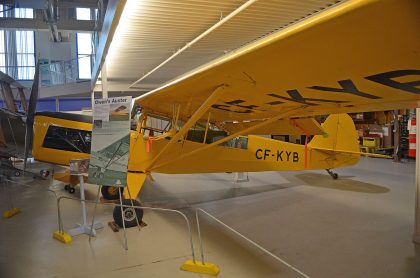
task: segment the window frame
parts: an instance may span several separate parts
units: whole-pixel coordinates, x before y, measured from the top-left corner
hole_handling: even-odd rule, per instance
[[[92,45],[93,33],[89,32],[77,32],[76,35],[76,46],[77,64],[77,71],[78,73],[77,78],[80,80],[89,80],[92,78],[93,56],[93,48],[91,45],[91,53],[89,54],[80,54],[79,51],[79,34],[89,34],[90,36],[90,42]],[[90,77],[88,78],[81,78],[80,75],[80,65],[79,60],[84,56],[85,56],[89,57],[90,65]]]
[[[24,55],[33,54],[34,60],[34,66],[22,66],[16,65],[17,73],[17,78],[15,78],[16,80],[23,81],[30,81],[34,80],[33,77],[29,79],[20,79],[19,74],[19,68],[32,68],[35,70],[33,71],[35,74],[36,62],[36,35],[35,31],[31,30],[17,30],[14,32],[19,31],[23,31],[32,32],[33,34],[33,40],[34,48],[33,46],[34,52],[35,53],[17,53],[17,48],[16,51],[16,61],[18,60],[17,56],[20,55]],[[16,37],[16,32],[15,35]],[[16,48],[16,45],[15,46]]]
[[[45,135],[42,143],[42,147],[44,148],[61,151],[80,153],[86,154],[90,154],[92,133],[91,131],[82,130],[78,129],[70,128],[52,124],[48,126],[47,131]],[[61,131],[60,130],[74,133],[73,136],[77,133],[81,136],[85,136],[90,133],[90,141],[85,143],[85,148],[83,151],[82,149],[78,150],[72,146],[67,142],[65,148],[63,143],[58,143],[60,144],[48,142],[51,138],[54,138],[63,141],[63,139],[56,135],[57,131]],[[64,148],[57,147],[59,146]]]

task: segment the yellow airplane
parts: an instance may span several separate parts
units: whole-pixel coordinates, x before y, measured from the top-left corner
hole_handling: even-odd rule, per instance
[[[416,0],[392,0],[370,1],[350,0],[288,27],[187,74],[155,90],[135,99],[135,107],[141,107],[136,129],[131,131],[130,154],[128,169],[128,186],[132,199],[136,199],[147,176],[152,172],[175,173],[240,172],[318,169],[332,169],[356,164],[360,156],[355,128],[351,118],[346,113],[420,107],[420,2]],[[44,113],[35,116],[34,129],[33,156],[38,160],[66,165],[70,159],[89,157],[91,119],[66,114]],[[314,136],[312,140],[304,145],[291,144],[257,136],[263,134],[289,134]],[[167,128],[159,129],[149,123],[151,118],[170,123]],[[103,195],[111,199],[116,197],[116,188],[104,187]],[[323,124],[319,126],[314,116],[331,114]],[[115,222],[122,226],[120,208],[116,208],[114,215]],[[136,226],[136,220],[127,216],[125,226]],[[130,204],[130,197],[125,189],[125,203]],[[142,212],[137,211],[141,219]]]

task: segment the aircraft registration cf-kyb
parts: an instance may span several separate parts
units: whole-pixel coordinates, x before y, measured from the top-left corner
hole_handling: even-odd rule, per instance
[[[332,169],[356,164],[360,156],[355,128],[351,118],[344,113],[387,110],[402,108],[415,108],[420,106],[420,2],[416,0],[392,0],[370,1],[349,0],[290,26],[189,73],[153,91],[136,98],[133,104],[141,109],[136,129],[131,131],[129,164],[128,169],[128,186],[132,199],[136,199],[147,176],[152,172],[175,173],[241,172],[318,169]],[[43,113],[35,116],[33,154],[36,159],[61,164],[68,164],[70,159],[89,157],[91,119],[60,113]],[[257,136],[265,134],[284,134],[314,136],[312,140],[304,145],[291,144]],[[331,114],[323,124],[319,126],[314,116]],[[152,125],[153,119],[168,123],[167,127],[159,129]],[[107,197],[113,199],[112,188],[105,188]],[[125,226],[136,226],[136,220],[126,221]],[[125,189],[126,204],[130,204],[129,197]],[[115,221],[122,224],[121,218]]]

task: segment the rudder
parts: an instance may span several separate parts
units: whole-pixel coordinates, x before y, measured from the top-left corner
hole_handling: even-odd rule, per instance
[[[308,145],[309,147],[322,149],[340,152],[340,151],[349,152],[360,152],[359,148],[358,135],[353,121],[351,117],[347,114],[333,114],[327,117],[325,122],[321,125],[327,135],[316,135],[311,141]]]

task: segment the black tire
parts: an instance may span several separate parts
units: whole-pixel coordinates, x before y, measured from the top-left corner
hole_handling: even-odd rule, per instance
[[[102,186],[101,191],[103,198],[107,200],[118,200],[119,198],[118,187],[122,195],[124,190],[122,187],[108,186]]]
[[[70,186],[69,185],[65,185],[64,188],[66,191],[69,191]]]
[[[128,228],[137,226],[137,223],[135,215],[136,213],[139,223],[141,223],[143,216],[143,210],[138,208],[124,207],[123,209],[124,213],[124,217],[125,227]],[[122,216],[121,211],[121,207],[116,207],[114,208],[113,217],[115,222],[119,227],[123,227]],[[125,199],[124,201],[123,199],[123,205],[131,206],[132,205],[130,200]],[[136,200],[132,200],[134,206],[140,206],[140,203]]]
[[[75,188],[71,187],[69,187],[68,192],[72,194],[75,193]]]
[[[338,179],[338,174],[336,173],[333,174],[333,178],[334,180]]]
[[[20,177],[21,176],[21,172],[18,170],[17,169],[14,173],[15,178],[16,177]]]

